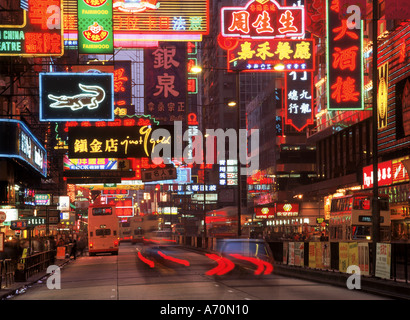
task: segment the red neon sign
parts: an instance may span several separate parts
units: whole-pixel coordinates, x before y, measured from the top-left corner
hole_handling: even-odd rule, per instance
[[[333,110],[359,110],[364,108],[362,93],[363,86],[362,71],[362,33],[361,28],[349,28],[347,20],[342,18],[340,14],[342,10],[340,0],[328,0],[327,9],[327,35],[328,47],[327,59],[328,75],[327,79],[328,85],[328,109]]]
[[[305,13],[303,7],[281,7],[275,0],[252,0],[244,7],[225,7],[221,9],[221,28],[223,37],[237,37],[242,38],[265,39],[293,37],[300,37],[305,35]]]

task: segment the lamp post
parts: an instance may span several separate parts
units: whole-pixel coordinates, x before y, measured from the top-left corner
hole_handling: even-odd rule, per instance
[[[240,154],[240,118],[241,114],[240,103],[240,84],[239,71],[236,71],[236,91],[237,113],[237,171],[238,179],[237,177],[238,191],[238,197],[237,201],[238,211],[238,237],[242,236],[241,235],[241,205],[242,207],[241,198],[241,177]]]
[[[373,149],[373,190],[372,213],[372,253],[373,251],[372,260],[373,264],[372,275],[375,276],[376,266],[377,242],[380,242],[380,211],[378,197],[378,143],[377,139],[378,129],[377,96],[377,81],[378,67],[377,63],[378,49],[377,45],[378,25],[378,0],[373,0],[373,16],[372,25],[373,23],[372,38],[373,42],[372,47],[373,54],[372,61],[372,78],[373,82],[372,97],[372,131],[373,139],[372,143]]]

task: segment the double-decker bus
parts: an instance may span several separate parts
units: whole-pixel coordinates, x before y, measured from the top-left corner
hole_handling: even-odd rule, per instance
[[[129,219],[119,221],[119,237],[120,243],[123,242],[127,242],[132,240],[132,233],[131,224],[129,221],[130,217]]]
[[[89,250],[89,255],[93,256],[98,253],[111,253],[115,255],[118,255],[119,235],[119,222],[115,210],[115,206],[105,205],[92,205],[89,207],[88,218],[88,228]]]
[[[130,225],[131,235],[131,243],[143,242],[144,238],[148,236],[154,232],[158,230],[159,223],[158,218],[159,217],[155,215],[150,214],[142,216],[135,216],[131,218],[127,218]]]
[[[372,236],[373,221],[372,212],[372,193],[356,193],[354,194],[333,198],[331,202],[329,226],[329,241],[344,241],[348,240],[361,241],[370,241]],[[380,219],[380,241],[390,241],[391,230],[391,225],[389,205],[389,200],[387,195],[379,195]]]

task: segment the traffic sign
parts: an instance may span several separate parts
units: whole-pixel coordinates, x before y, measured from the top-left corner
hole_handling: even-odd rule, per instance
[[[30,227],[34,227],[40,225],[44,225],[46,222],[47,221],[43,218],[39,217],[35,216],[37,217],[23,217],[21,218],[27,221],[27,226]]]
[[[28,223],[27,220],[12,220],[10,224],[10,229],[15,230],[19,230],[26,229],[28,227]]]

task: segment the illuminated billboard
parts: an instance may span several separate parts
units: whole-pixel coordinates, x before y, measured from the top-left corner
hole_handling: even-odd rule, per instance
[[[131,127],[72,127],[69,129],[68,154],[69,158],[123,158],[134,157],[138,158],[145,157],[151,157],[151,154],[157,149],[171,147],[173,128],[163,126],[161,127],[145,126],[138,128]],[[152,134],[155,129],[165,129],[168,131],[167,136],[162,135],[158,140],[152,140]]]
[[[0,158],[14,158],[22,160],[46,178],[47,174],[47,151],[24,123],[20,121],[11,119],[0,119],[0,137],[7,137],[7,139],[0,139]]]
[[[277,71],[313,71],[315,66],[314,39],[295,40],[289,39],[277,40],[279,39],[267,40],[256,40],[250,39],[248,40],[238,40],[236,46],[228,49],[228,70],[256,72],[264,71],[273,72],[278,64],[283,65],[283,69]]]
[[[28,10],[19,9],[11,14],[21,16],[21,23],[13,25],[3,21],[0,22],[0,56],[21,56],[25,57],[34,56],[59,56],[63,55],[63,32],[62,25],[61,0],[45,0],[41,1],[33,0],[28,0]],[[7,4],[3,5],[7,8]]]
[[[186,117],[187,85],[187,49],[185,43],[176,43],[166,42],[154,49],[144,49],[145,87],[145,114],[151,115],[162,124],[173,124],[174,121],[185,121]]]
[[[40,88],[40,121],[86,121],[114,120],[114,109],[113,74],[77,73],[40,73],[39,90]]]
[[[363,80],[363,30],[363,26],[357,26],[348,25],[347,19],[341,19],[340,14],[341,8],[330,0],[327,0],[327,77],[327,106],[329,110],[364,110]]]
[[[221,10],[221,32],[223,37],[262,39],[284,38],[293,37],[303,37],[305,34],[305,11],[304,7],[290,6],[280,6],[275,0],[251,0],[243,7],[223,7]]]
[[[388,78],[389,66],[388,61],[382,65],[378,67],[377,88],[377,93],[378,97],[377,99],[378,129],[382,129],[387,127],[388,97]]]
[[[313,123],[313,111],[314,107],[313,100],[313,79],[312,72],[296,72],[292,71],[285,74],[285,123],[294,127],[296,130],[301,131],[308,125]]]
[[[112,54],[114,50],[113,21],[112,23],[113,15],[113,11],[112,0],[78,0],[78,49],[80,54]]]

